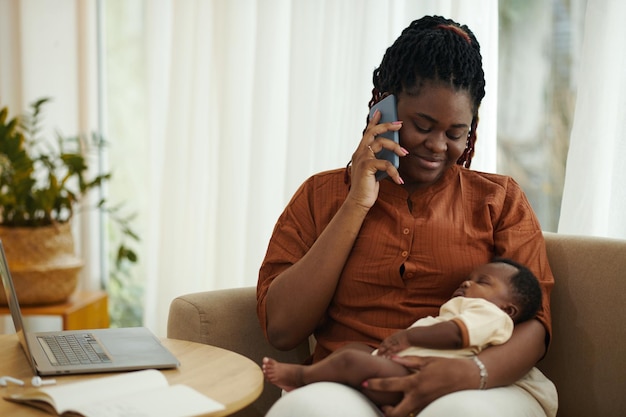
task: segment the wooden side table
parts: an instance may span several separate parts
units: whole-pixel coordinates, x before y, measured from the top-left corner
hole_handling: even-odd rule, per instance
[[[60,316],[62,320],[62,324],[63,330],[74,330],[104,328],[109,328],[108,298],[107,293],[103,291],[76,291],[65,303],[40,306],[21,306],[21,311],[23,316]],[[0,315],[11,314],[7,306],[0,306]]]
[[[206,416],[217,417],[227,416],[245,407],[259,397],[264,388],[264,378],[260,367],[250,359],[234,352],[208,345],[173,339],[162,339],[162,343],[178,358],[181,364],[180,368],[161,371],[167,379],[170,385],[185,384],[226,406],[225,410],[209,414]],[[0,335],[0,355],[2,367],[1,375],[9,375],[27,382],[24,387],[8,383],[6,387],[0,387],[0,416],[41,417],[51,416],[47,412],[23,405],[12,403],[1,398],[16,393],[20,393],[31,386],[32,371],[15,334]],[[58,385],[83,380],[106,377],[111,373],[58,376],[55,378]]]

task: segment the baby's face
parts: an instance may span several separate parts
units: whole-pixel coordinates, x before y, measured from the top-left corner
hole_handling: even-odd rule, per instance
[[[461,284],[457,290],[453,293],[453,297],[460,296],[471,298],[483,298],[495,304],[501,308],[512,303],[510,284],[510,278],[518,272],[517,268],[511,265],[504,263],[489,263],[480,266],[470,273],[468,279]]]

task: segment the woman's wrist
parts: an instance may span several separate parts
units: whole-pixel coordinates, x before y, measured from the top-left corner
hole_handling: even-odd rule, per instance
[[[473,361],[476,365],[478,369],[479,375],[480,380],[478,389],[483,390],[486,388],[487,384],[488,376],[488,372],[484,364],[478,357],[478,356],[475,355],[471,357]]]
[[[343,210],[347,212],[352,216],[357,219],[361,221],[365,218],[371,208],[371,206],[357,198],[348,195],[342,206],[339,210],[341,211]]]

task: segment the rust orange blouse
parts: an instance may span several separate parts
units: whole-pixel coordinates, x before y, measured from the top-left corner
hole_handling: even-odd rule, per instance
[[[543,288],[543,306],[537,317],[545,327],[549,338],[551,334],[549,297],[554,281],[548,262],[541,228],[530,205],[518,184],[511,177],[474,171],[454,166],[434,185],[409,195],[402,187],[388,180],[382,181],[377,201],[368,213],[340,278],[335,295],[324,319],[315,332],[317,343],[314,360],[319,360],[345,343],[362,342],[377,347],[381,340],[393,332],[407,327],[419,318],[437,314],[439,308],[475,267],[488,261],[495,256],[507,257],[526,265],[538,276]],[[258,313],[262,328],[266,329],[265,297],[272,280],[305,254],[330,221],[347,196],[349,186],[344,181],[344,168],[314,175],[299,188],[277,222],[261,269],[257,289]],[[309,279],[316,280],[314,273]]]

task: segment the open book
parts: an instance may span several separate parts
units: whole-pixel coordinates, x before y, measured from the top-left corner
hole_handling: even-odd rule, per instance
[[[144,370],[89,380],[75,382],[57,386],[48,386],[37,389],[28,389],[23,392],[5,397],[6,400],[25,404],[42,409],[50,413],[65,416],[105,417],[120,417],[124,416],[143,417],[188,417],[206,414],[224,409],[223,405],[184,385],[169,385],[164,375],[157,370]]]

